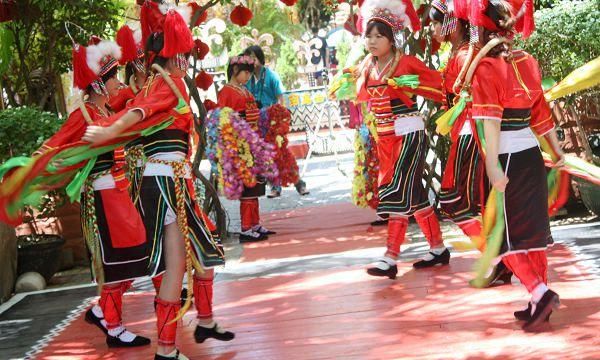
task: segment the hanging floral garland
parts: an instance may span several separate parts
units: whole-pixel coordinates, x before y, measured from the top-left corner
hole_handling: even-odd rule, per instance
[[[377,182],[379,167],[374,138],[371,134],[367,125],[363,123],[356,131],[355,140],[355,163],[353,183],[352,194],[353,203],[358,206],[364,208],[369,207],[376,209],[379,202],[377,194],[378,192],[378,186]]]
[[[287,136],[290,130],[291,114],[288,109],[278,103],[267,108],[261,110],[259,122],[259,132],[268,143],[273,145],[276,152],[274,160],[280,175],[273,181],[273,185],[282,186],[286,186],[297,183],[299,179],[299,169],[295,158],[288,148],[288,141]]]
[[[219,189],[229,199],[235,200],[240,198],[245,186],[252,187],[256,185],[258,175],[272,181],[278,177],[278,171],[274,162],[275,150],[273,146],[261,139],[257,133],[251,129],[250,125],[230,108],[211,110],[207,122],[207,145],[206,154],[211,164],[211,172],[217,176]]]

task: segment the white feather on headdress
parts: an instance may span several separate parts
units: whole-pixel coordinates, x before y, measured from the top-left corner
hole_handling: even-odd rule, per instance
[[[116,42],[104,40],[95,45],[91,45],[87,47],[86,57],[86,61],[88,66],[95,74],[99,74],[101,70],[102,66],[101,61],[105,56],[111,56],[118,61],[121,57],[121,49]]]
[[[385,9],[389,10],[391,14],[395,16],[404,20],[402,25],[406,26],[410,24],[410,21],[406,15],[406,5],[403,4],[402,1],[394,0],[366,0],[362,6],[361,11],[364,15],[363,16],[363,28],[366,32],[368,22],[372,20],[373,14],[377,9]]]
[[[133,37],[136,44],[143,47],[142,40],[142,32],[140,28],[139,28],[134,31],[133,32]]]

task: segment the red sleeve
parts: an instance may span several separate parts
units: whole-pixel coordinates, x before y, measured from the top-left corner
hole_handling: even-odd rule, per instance
[[[500,71],[496,68],[498,64],[494,67],[494,63],[484,59],[477,67],[473,78],[472,87],[472,117],[478,119],[491,119],[501,121],[504,109],[501,100],[503,96],[504,89],[502,85],[502,81],[499,75]]]
[[[147,96],[145,96],[145,89],[141,90],[133,101],[128,107],[130,111],[134,110],[138,110],[142,111],[144,120],[145,119],[154,115],[154,114],[168,111],[176,107],[178,103],[178,99],[176,95],[166,82],[162,77],[156,77],[149,90]],[[171,78],[184,96],[186,93],[184,84],[182,79],[171,77]]]
[[[413,56],[405,55],[402,60],[406,63],[406,66],[409,70],[409,74],[414,74],[419,76],[419,85],[417,89],[411,91],[418,95],[441,103],[443,99],[442,92],[442,77],[440,72],[429,68],[419,59]]]
[[[535,133],[539,136],[543,136],[554,128],[555,124],[552,116],[552,112],[549,105],[546,101],[541,86],[542,75],[537,61],[533,56],[529,55],[528,64],[531,74],[534,75],[538,90],[532,104],[530,126]]]
[[[133,91],[130,86],[125,86],[119,89],[119,93],[115,96],[110,98],[109,105],[113,111],[118,112],[124,109],[129,101],[134,99],[136,95]]]
[[[59,147],[63,145],[80,141],[84,134],[87,127],[87,123],[83,116],[81,109],[78,108],[71,113],[65,122],[61,127],[54,135],[44,142],[40,149],[41,150],[46,150],[46,149]],[[86,107],[93,121],[97,117],[90,107]]]

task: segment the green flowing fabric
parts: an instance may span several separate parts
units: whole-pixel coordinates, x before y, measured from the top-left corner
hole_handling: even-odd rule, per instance
[[[415,89],[420,85],[419,76],[417,75],[401,75],[401,76],[393,78],[393,81],[397,87],[409,87],[413,89]]]
[[[97,158],[91,158],[87,163],[82,170],[77,173],[71,182],[67,185],[66,190],[67,195],[72,203],[78,199],[80,194],[80,190],[87,179],[92,169],[96,162]]]

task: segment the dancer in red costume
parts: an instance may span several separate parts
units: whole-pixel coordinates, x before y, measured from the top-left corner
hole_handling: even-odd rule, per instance
[[[441,102],[442,98],[440,73],[429,68],[414,56],[404,55],[402,51],[403,46],[402,31],[409,26],[414,32],[420,28],[420,23],[412,4],[409,0],[387,1],[374,0],[364,2],[361,11],[364,21],[363,27],[366,40],[366,46],[370,53],[359,67],[360,76],[357,82],[357,101],[368,101],[376,120],[377,132],[377,151],[379,159],[379,203],[377,211],[379,215],[389,215],[387,249],[385,255],[366,271],[371,275],[395,278],[397,273],[396,261],[405,238],[409,217],[414,216],[431,247],[425,258],[413,264],[416,269],[449,263],[450,254],[443,244],[439,222],[422,183],[427,144],[423,118],[419,113],[416,101],[418,95]],[[399,84],[393,81],[407,74],[412,80],[410,85]]]
[[[545,137],[553,147],[559,159],[556,164],[560,166],[565,160],[556,136],[551,110],[543,97],[540,70],[536,60],[530,55],[520,50],[511,50],[507,43],[499,41],[486,55],[477,66],[472,84],[473,108],[472,113],[475,120],[483,122],[485,138],[485,162],[488,178],[495,189],[504,194],[505,232],[500,252],[503,263],[520,279],[532,296],[527,310],[515,312],[515,317],[526,322],[523,327],[527,331],[536,331],[559,305],[559,296],[547,287],[547,260],[545,251],[548,244],[552,243],[547,209],[548,190],[545,170],[536,135]],[[523,11],[515,11],[515,16],[511,15],[512,8],[509,3],[498,1],[484,5],[484,12],[476,12],[472,21],[484,27],[482,43],[487,44],[497,38],[511,37],[514,31],[512,25],[516,23],[524,32],[532,30],[532,18],[517,19],[523,15]]]
[[[92,268],[95,278],[101,285],[99,304],[86,312],[85,319],[99,327],[106,335],[106,341],[109,347],[129,347],[149,345],[150,339],[128,332],[122,324],[122,297],[133,279],[145,276],[148,258],[146,254],[146,243],[144,225],[127,192],[128,183],[125,178],[121,163],[117,161],[118,154],[110,152],[98,157],[82,190],[81,199],[81,212],[85,239],[92,258]],[[85,92],[84,103],[72,113],[59,131],[42,145],[40,152],[78,141],[85,132],[88,125],[109,116],[112,111],[108,103],[112,96],[117,96],[120,83],[116,78],[119,59],[121,55],[119,47],[113,42],[93,38],[93,44],[87,47],[76,44],[74,51],[74,85]]]
[[[450,134],[452,142],[447,163],[443,173],[440,194],[440,209],[443,215],[455,223],[480,251],[485,250],[486,242],[482,237],[481,210],[489,187],[485,173],[481,146],[476,137],[476,127],[471,115],[469,105],[455,121]],[[477,29],[468,22],[470,4],[468,0],[434,0],[429,14],[435,31],[433,35],[438,42],[449,42],[452,46],[451,54],[442,73],[445,108],[449,109],[459,102],[467,68],[479,50],[479,39]],[[501,262],[495,269],[487,283],[491,286],[510,283],[512,274]]]
[[[257,132],[260,112],[254,97],[244,85],[248,82],[254,70],[254,60],[249,56],[242,55],[233,57],[230,59],[227,71],[229,81],[218,94],[218,107],[222,108],[227,107],[232,109],[240,115],[251,127],[253,131]],[[265,195],[265,184],[264,180],[259,180],[255,187],[245,187],[240,200],[241,231],[239,236],[240,242],[244,242],[257,241],[267,239],[269,235],[275,234],[275,232],[267,229],[260,224],[259,197]]]
[[[185,21],[174,9],[169,9],[161,21],[155,21],[150,27],[153,33],[149,34],[146,46],[147,59],[153,70],[144,86],[125,111],[112,118],[110,127],[89,127],[84,139],[93,142],[100,142],[114,137],[132,125],[151,116],[164,116],[166,121],[173,121],[167,128],[134,142],[128,150],[132,163],[137,165],[133,182],[133,196],[143,218],[151,245],[150,258],[150,275],[164,274],[156,301],[158,348],[154,359],[187,359],[175,346],[178,315],[182,315],[179,297],[184,273],[188,273],[188,284],[193,285],[194,303],[198,311],[198,325],[194,334],[197,342],[212,338],[227,341],[234,338],[234,334],[221,329],[212,319],[212,289],[214,274],[213,267],[224,264],[224,258],[219,240],[212,231],[215,227],[200,210],[192,195],[191,172],[189,161],[189,138],[193,120],[183,78],[189,65],[188,57],[193,45],[193,39]],[[156,3],[147,1],[142,7],[142,12],[154,13],[161,10]],[[148,28],[148,24],[142,23],[142,29]],[[197,271],[192,277],[192,268]],[[159,16],[151,16],[156,20]]]

